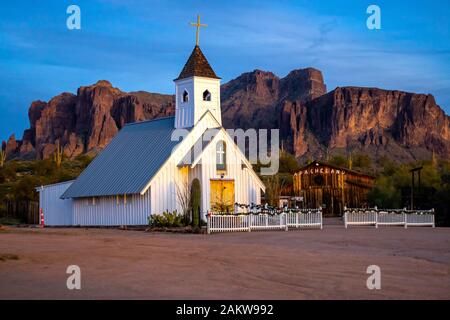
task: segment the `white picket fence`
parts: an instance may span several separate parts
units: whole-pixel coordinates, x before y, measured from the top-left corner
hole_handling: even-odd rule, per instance
[[[428,226],[435,227],[435,222],[434,209],[428,210],[417,210],[395,209],[380,209],[375,208],[371,209],[350,209],[346,208],[344,214],[344,223],[346,229],[350,225],[373,225],[376,229],[379,226],[403,226],[406,228],[409,226]]]
[[[355,211],[345,211],[344,216],[344,220],[345,228],[347,228],[349,224],[350,225],[373,225],[377,228],[377,212],[373,210],[359,211],[353,210]]]
[[[291,212],[287,213],[287,223],[288,227],[303,228],[318,228],[322,229],[323,225],[322,210],[320,209],[313,209],[311,210],[302,210],[302,212]]]
[[[288,231],[287,220],[287,213],[283,213],[278,215],[271,215],[265,214],[255,215],[251,214],[247,216],[249,221],[249,231],[256,230],[274,230],[278,229]]]
[[[248,232],[262,230],[281,230],[288,231],[289,227],[302,228],[318,228],[322,229],[322,211],[314,209],[306,212],[286,212],[274,215],[264,214],[231,215],[213,214],[209,214],[207,220],[207,230],[208,234],[212,233],[227,232]]]

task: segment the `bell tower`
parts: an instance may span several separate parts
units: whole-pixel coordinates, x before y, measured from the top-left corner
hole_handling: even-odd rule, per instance
[[[196,45],[179,76],[174,80],[175,84],[176,103],[175,120],[175,128],[186,128],[193,127],[206,112],[209,110],[221,125],[220,90],[220,79],[215,73],[201,50],[199,46],[199,31],[200,27],[207,27],[199,22],[201,17],[197,16],[197,23],[190,24],[197,27],[196,38]]]

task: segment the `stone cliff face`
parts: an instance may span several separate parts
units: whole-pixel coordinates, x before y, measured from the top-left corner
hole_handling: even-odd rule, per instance
[[[286,121],[286,115],[283,114],[283,108],[285,101],[293,101],[298,100],[305,102],[322,95],[326,93],[326,89],[321,72],[312,68],[293,70],[286,77],[281,79],[272,73],[259,70],[243,74],[237,78],[223,85],[221,89],[223,126],[227,128],[241,128],[245,129],[252,128],[279,128],[281,118]]]
[[[319,70],[309,68],[291,71],[285,78],[280,78],[270,72],[258,70],[244,74],[221,86],[223,124],[225,128],[279,128],[282,140],[282,147],[300,158],[322,158],[327,154],[361,151],[375,158],[386,156],[396,160],[406,162],[418,159],[430,159],[432,151],[442,157],[450,158],[450,119],[436,103],[433,96],[372,88],[347,87],[339,88],[327,93],[322,74]],[[31,104],[29,111],[30,128],[24,131],[22,140],[17,140],[13,134],[2,146],[6,151],[8,159],[17,158],[51,158],[58,141],[67,157],[73,157],[85,153],[95,153],[104,148],[125,124],[174,114],[174,97],[170,95],[153,94],[142,91],[127,93],[113,87],[108,81],[100,81],[93,85],[79,88],[76,95],[65,93],[58,95],[48,102],[36,101]]]
[[[291,126],[294,139],[294,150],[297,157],[311,154],[319,158],[327,147],[329,151],[337,150],[348,151],[358,150],[376,157],[385,155],[400,161],[410,161],[418,159],[429,159],[432,152],[444,157],[450,157],[450,119],[436,103],[432,95],[417,94],[398,91],[392,91],[370,88],[345,87],[335,89],[327,94],[300,105],[291,105]]]
[[[107,81],[100,81],[93,85],[79,88],[76,95],[69,93],[63,93],[51,99],[48,103],[41,101],[36,101],[31,104],[29,111],[30,129],[25,130],[22,140],[16,141],[13,135],[6,144],[6,152],[9,159],[16,157],[32,159],[33,158],[48,158],[53,155],[58,141],[66,157],[73,157],[85,153],[96,153],[107,145],[124,124],[163,116],[172,115],[174,111],[173,96],[147,93],[146,92],[126,93],[114,87]]]

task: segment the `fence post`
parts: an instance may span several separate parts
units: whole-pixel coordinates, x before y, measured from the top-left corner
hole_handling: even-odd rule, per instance
[[[210,213],[208,210],[207,215],[207,234],[210,234],[210,226],[211,222]]]
[[[405,212],[403,212],[404,226],[405,229],[407,229],[407,213]]]
[[[435,228],[435,220],[434,207],[431,211],[432,215],[432,228]]]
[[[348,228],[347,223],[347,217],[348,219],[347,214],[349,212],[345,211],[344,211],[344,223],[346,230]]]
[[[247,215],[248,228],[248,232],[251,232],[252,220],[253,214],[251,213]]]
[[[322,214],[323,210],[321,206],[319,206],[319,210],[318,212],[320,215],[320,228],[322,231],[323,227],[323,216]],[[344,208],[346,208],[345,205]]]
[[[375,228],[378,228],[378,213],[379,212],[375,211]]]

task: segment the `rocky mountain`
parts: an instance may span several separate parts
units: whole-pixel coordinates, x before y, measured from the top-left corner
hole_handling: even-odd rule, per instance
[[[223,85],[221,89],[223,126],[227,128],[279,128],[282,114],[280,112],[285,101],[294,101],[298,100],[304,102],[309,101],[326,93],[326,87],[324,83],[322,73],[318,70],[310,68],[291,71],[286,77],[281,79],[272,73],[259,70],[243,74],[237,78]]]
[[[308,156],[315,158],[322,158],[328,152],[334,153],[359,152],[370,155],[373,159],[385,156],[403,162],[407,162],[419,159],[430,159],[433,152],[444,158],[450,158],[450,119],[436,103],[432,95],[419,94],[370,88],[348,87],[338,88],[320,97],[305,103],[293,102],[287,109],[290,114],[290,126],[293,137],[293,150],[297,157]]]
[[[324,158],[326,154],[345,154],[349,152],[362,152],[374,158],[385,156],[404,162],[420,159],[429,159],[432,152],[441,157],[450,158],[450,119],[436,103],[432,95],[428,95],[368,88],[351,87],[337,88],[328,93],[321,71],[311,68],[293,70],[283,79],[272,73],[259,70],[242,74],[221,87],[223,125],[227,128],[280,128],[283,148],[293,153],[299,158]],[[30,128],[25,131],[21,140],[17,140],[13,134],[3,145],[9,160],[15,157],[26,158],[49,158],[59,142],[67,158],[86,153],[95,153],[104,148],[125,123],[139,121],[174,114],[174,96],[149,93],[143,91],[127,93],[113,87],[108,81],[100,81],[93,85],[79,88],[76,95],[64,92],[47,102],[36,101],[31,104],[29,111]]]
[[[50,158],[59,142],[66,157],[73,157],[85,153],[95,153],[104,148],[125,123],[140,121],[174,114],[174,97],[170,95],[164,95],[145,92],[136,92],[126,93],[114,87],[107,81],[98,81],[95,85],[79,87],[76,95],[69,93],[63,93],[53,98],[48,102],[36,101],[31,104],[28,114],[31,128],[25,130],[22,140],[16,140],[13,134],[4,145],[8,159],[18,157],[27,159],[38,158]]]

